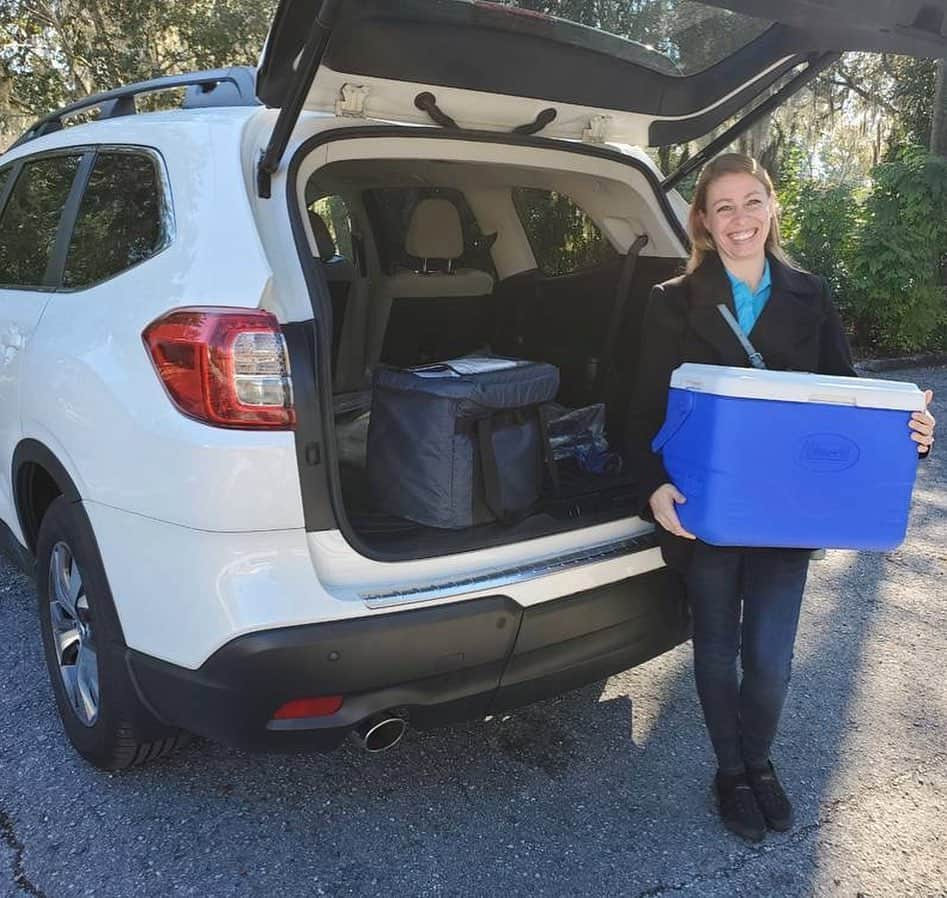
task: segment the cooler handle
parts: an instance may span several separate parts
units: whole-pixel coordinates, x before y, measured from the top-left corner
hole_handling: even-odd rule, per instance
[[[671,392],[668,405],[665,422],[652,441],[651,447],[653,452],[659,453],[675,434],[680,430],[695,407],[696,399],[694,392],[690,390],[680,390]]]

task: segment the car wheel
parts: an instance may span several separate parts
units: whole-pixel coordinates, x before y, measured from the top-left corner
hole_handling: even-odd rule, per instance
[[[93,765],[106,770],[124,769],[168,754],[187,740],[187,735],[158,721],[138,696],[124,659],[125,645],[89,520],[81,506],[60,497],[52,502],[42,521],[37,546],[37,585],[41,630],[50,680],[65,732],[76,750]]]

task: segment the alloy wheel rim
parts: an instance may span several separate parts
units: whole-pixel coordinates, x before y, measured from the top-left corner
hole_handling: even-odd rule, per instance
[[[54,546],[50,559],[49,582],[50,616],[53,640],[59,669],[69,704],[79,721],[86,726],[93,726],[98,716],[100,695],[96,645],[93,623],[80,570],[68,545],[62,541]]]

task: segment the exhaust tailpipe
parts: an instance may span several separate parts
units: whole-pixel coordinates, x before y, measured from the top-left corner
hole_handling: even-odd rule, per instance
[[[363,749],[369,752],[381,752],[391,748],[399,742],[406,731],[407,725],[404,719],[388,713],[382,713],[373,716],[362,722],[353,729],[353,734]]]

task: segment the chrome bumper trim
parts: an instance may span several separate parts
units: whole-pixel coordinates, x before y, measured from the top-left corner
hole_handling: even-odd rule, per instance
[[[576,567],[604,561],[654,548],[657,544],[654,532],[635,537],[615,541],[567,554],[557,558],[461,579],[401,588],[389,591],[362,591],[359,596],[369,608],[383,608],[444,598],[457,593],[465,593],[504,588],[514,584],[558,573]]]

